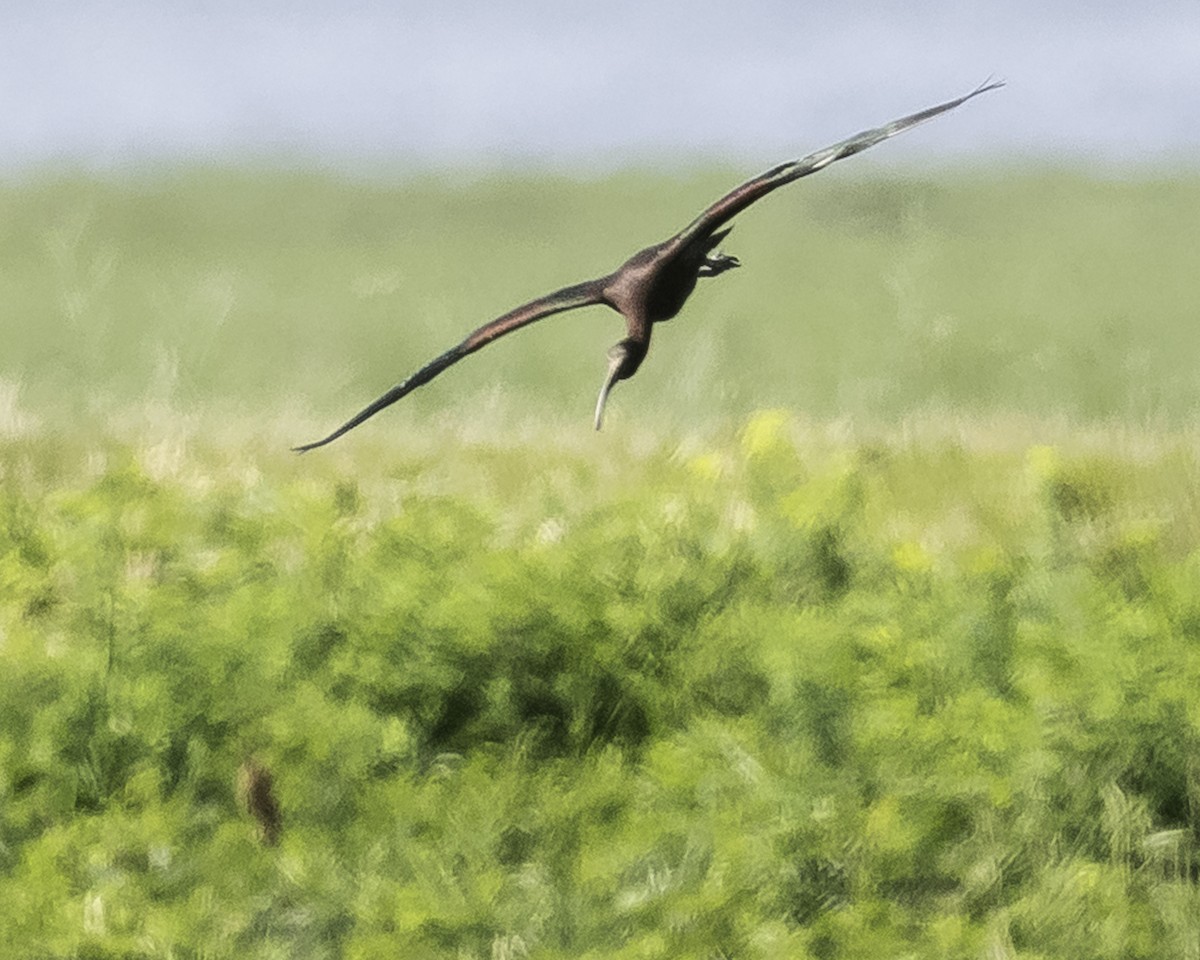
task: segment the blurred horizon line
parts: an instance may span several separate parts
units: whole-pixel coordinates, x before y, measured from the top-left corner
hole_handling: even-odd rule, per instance
[[[100,172],[195,164],[319,167],[354,175],[388,169],[581,171],[585,177],[631,168],[719,165],[755,172],[967,92],[992,74],[1008,86],[896,141],[878,162],[894,165],[1058,162],[1108,168],[1200,162],[1200,95],[1195,52],[1200,49],[1200,5],[1193,0],[1167,0],[1136,10],[1116,0],[1098,0],[1082,15],[1074,4],[1019,0],[1000,6],[936,0],[894,7],[821,0],[746,0],[735,12],[720,0],[608,0],[601,6],[518,0],[506,4],[430,6],[410,0],[316,0],[299,8],[269,0],[249,6],[218,0],[195,6],[128,0],[98,6],[78,0],[49,0],[5,15],[0,45],[0,176],[49,165]]]

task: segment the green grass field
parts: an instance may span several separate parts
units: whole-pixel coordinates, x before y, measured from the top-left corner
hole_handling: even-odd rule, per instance
[[[1198,290],[1200,177],[1090,179],[1059,172],[993,174],[969,180],[814,178],[743,215],[728,247],[746,266],[702,287],[682,316],[660,331],[639,376],[615,390],[604,433],[591,431],[590,413],[619,320],[599,310],[558,316],[487,349],[328,449],[296,458],[287,445],[316,437],[480,322],[545,290],[609,270],[636,248],[667,236],[741,174],[624,175],[601,181],[408,179],[395,187],[303,175],[191,171],[108,181],[32,176],[0,192],[0,955],[21,958],[877,958],[1194,958],[1200,955],[1200,476]],[[239,801],[238,772],[249,760],[272,773],[283,828],[272,846]]]
[[[21,404],[49,425],[72,424],[86,411],[109,413],[150,397],[188,413],[216,405],[255,412],[255,420],[312,416],[319,427],[343,417],[489,318],[559,286],[610,271],[637,248],[667,237],[742,175],[731,172],[672,178],[629,174],[598,182],[481,180],[460,186],[428,178],[393,188],[307,176],[192,172],[111,183],[33,178],[0,191],[0,292],[6,330],[0,377],[21,387]],[[1102,181],[1051,173],[951,180],[858,180],[835,171],[786,189],[743,215],[727,244],[745,267],[702,285],[680,318],[659,328],[643,373],[614,392],[613,427],[677,434],[741,419],[760,408],[787,407],[814,418],[892,423],[910,413],[1065,415],[1074,420],[1191,423],[1200,393],[1195,251],[1200,245],[1200,177]],[[377,436],[402,436],[441,415],[464,422],[501,405],[513,416],[586,425],[605,366],[604,352],[624,330],[616,313],[596,308],[556,317],[494,345],[414,396]]]

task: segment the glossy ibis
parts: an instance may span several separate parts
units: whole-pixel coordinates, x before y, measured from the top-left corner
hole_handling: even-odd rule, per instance
[[[637,252],[613,273],[564,288],[516,308],[472,332],[461,343],[437,357],[383,395],[323,439],[293,449],[303,452],[329,443],[429,381],[460,360],[503,335],[545,317],[575,308],[603,304],[624,315],[627,335],[608,351],[608,367],[595,408],[595,428],[600,429],[607,396],[616,382],[633,377],[647,353],[653,324],[676,317],[701,277],[714,277],[740,265],[737,258],[714,251],[732,228],[724,226],[738,213],[779,187],[820,170],[834,162],[849,157],[921,123],[953,109],[975,96],[1002,86],[1004,81],[987,81],[968,94],[864,132],[793,161],[783,163],[742,184],[711,205],[681,231],[664,241]]]

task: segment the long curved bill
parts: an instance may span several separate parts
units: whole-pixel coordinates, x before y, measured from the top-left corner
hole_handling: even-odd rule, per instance
[[[594,426],[596,431],[600,431],[602,427],[603,415],[608,395],[617,380],[617,375],[624,358],[623,354],[610,357],[609,364],[609,369],[599,394],[595,411]]]

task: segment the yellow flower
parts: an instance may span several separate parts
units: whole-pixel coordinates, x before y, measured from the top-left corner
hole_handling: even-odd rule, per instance
[[[687,462],[687,469],[699,479],[707,481],[719,480],[724,471],[721,455],[714,451],[698,455]]]
[[[1038,480],[1049,480],[1057,473],[1061,462],[1057,451],[1054,447],[1047,445],[1036,445],[1029,448],[1026,452],[1025,460],[1030,473]]]
[[[783,409],[756,411],[748,420],[742,432],[741,443],[743,454],[749,460],[763,457],[788,444],[786,430],[789,420],[789,413]]]
[[[892,559],[897,569],[909,573],[924,573],[929,571],[933,565],[931,556],[920,544],[913,541],[906,541],[897,545],[892,552]]]

